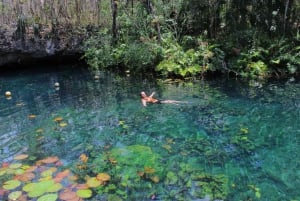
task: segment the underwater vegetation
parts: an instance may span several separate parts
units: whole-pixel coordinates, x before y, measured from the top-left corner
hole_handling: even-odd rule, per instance
[[[24,201],[28,200],[47,201],[63,200],[66,201],[79,201],[92,197],[93,191],[91,189],[101,185],[106,185],[106,182],[110,180],[110,176],[104,173],[100,173],[94,177],[89,177],[87,174],[85,183],[77,183],[78,177],[72,173],[69,169],[63,166],[63,164],[58,157],[53,156],[40,160],[35,161],[31,166],[25,162],[30,162],[30,156],[27,161],[28,155],[23,154],[15,157],[11,163],[3,163],[0,169],[0,181],[1,185],[0,190],[0,198],[3,200],[7,200],[14,201],[12,200]]]
[[[57,200],[68,201],[78,201],[95,198],[105,198],[112,201],[133,199],[138,197],[137,191],[144,190],[148,192],[148,198],[154,200],[157,198],[164,200],[182,200],[208,197],[212,199],[225,199],[228,193],[228,178],[224,175],[213,175],[191,168],[189,164],[180,163],[180,172],[168,170],[161,162],[160,156],[152,151],[150,147],[139,145],[133,145],[125,147],[119,148],[114,148],[102,154],[90,163],[89,158],[85,153],[80,155],[78,161],[69,168],[56,156],[52,156],[39,160],[34,161],[26,154],[17,155],[10,163],[7,162],[3,163],[0,169],[0,199],[12,201],[14,200],[23,201],[31,200],[35,201],[53,201]],[[166,194],[166,192],[162,193],[162,188],[169,188],[170,192]],[[79,173],[79,176],[74,173]]]

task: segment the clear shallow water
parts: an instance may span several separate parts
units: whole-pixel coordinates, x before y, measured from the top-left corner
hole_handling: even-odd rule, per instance
[[[107,150],[128,150],[137,144],[145,149],[149,147],[157,159],[156,169],[160,171],[160,182],[140,181],[139,186],[125,191],[128,195],[125,200],[148,200],[154,193],[157,200],[201,200],[199,193],[199,174],[222,175],[226,178],[226,200],[299,200],[300,172],[300,82],[264,83],[262,87],[251,87],[235,80],[198,81],[182,83],[155,82],[144,77],[122,77],[107,73],[101,73],[99,80],[94,80],[92,75],[86,70],[72,67],[43,70],[28,70],[21,72],[0,74],[0,121],[0,162],[9,161],[16,155],[24,152],[39,158],[56,155],[69,165],[77,161],[80,154],[85,153],[95,160]],[[148,93],[156,90],[156,96],[162,99],[174,99],[189,102],[177,105],[168,104],[150,105],[143,108],[138,95],[142,90]],[[63,117],[66,126],[62,127],[52,120],[58,116]],[[5,91],[12,91],[12,99],[6,100]],[[130,164],[143,166],[142,161],[138,164],[131,158],[127,158]],[[58,91],[54,86],[55,81],[61,83]],[[172,182],[171,172],[178,174]],[[144,155],[133,151],[138,158]],[[102,168],[102,164],[96,163],[97,167]],[[27,118],[33,114],[36,118]]]

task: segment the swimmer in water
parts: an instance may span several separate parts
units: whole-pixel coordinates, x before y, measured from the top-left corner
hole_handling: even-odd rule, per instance
[[[142,92],[140,93],[141,97],[141,101],[143,106],[147,106],[147,103],[153,103],[158,104],[167,103],[174,104],[183,103],[182,101],[170,100],[161,100],[154,98],[153,97],[155,93],[156,92],[152,92],[150,96],[147,96],[145,92]]]

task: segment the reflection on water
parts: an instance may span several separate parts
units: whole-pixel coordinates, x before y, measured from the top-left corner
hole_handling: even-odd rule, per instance
[[[226,174],[229,192],[227,200],[249,200],[253,199],[266,200],[300,200],[300,195],[297,188],[300,184],[300,145],[300,84],[296,81],[292,83],[267,83],[257,87],[251,87],[235,80],[198,81],[183,83],[157,83],[141,77],[122,77],[102,72],[96,81],[86,69],[70,67],[53,70],[28,70],[23,72],[0,75],[0,162],[8,161],[17,154],[26,152],[39,158],[55,154],[69,164],[76,160],[82,152],[97,157],[107,145],[112,148],[122,148],[132,145],[140,145],[149,147],[162,157],[162,163],[168,168],[182,167],[182,164],[192,164],[210,174]],[[187,104],[173,105],[164,104],[142,107],[139,98],[140,91],[155,92],[160,99],[173,99],[187,101]],[[11,90],[12,98],[7,100],[4,93]],[[54,121],[56,117],[63,117],[63,122]],[[54,87],[56,82],[60,83],[59,90]],[[164,200],[162,192],[160,200]]]

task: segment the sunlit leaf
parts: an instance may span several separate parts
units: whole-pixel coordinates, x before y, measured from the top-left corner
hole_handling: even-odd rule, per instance
[[[22,154],[15,156],[14,159],[17,160],[22,160],[28,158],[28,155],[26,154]]]
[[[17,180],[11,180],[4,182],[3,187],[3,188],[7,190],[12,190],[16,188],[21,185],[21,182]]]
[[[49,169],[44,171],[41,173],[42,178],[43,177],[52,177],[53,171]]]
[[[16,169],[21,167],[23,165],[20,163],[13,163],[9,165],[9,168],[12,169]]]
[[[65,170],[61,172],[57,173],[54,180],[57,182],[61,181],[61,180],[70,174],[70,170],[66,169],[68,170]]]
[[[36,117],[36,115],[32,114],[28,115],[28,118],[31,119],[35,119]]]
[[[24,173],[26,171],[22,169],[16,169],[14,173],[16,175],[20,175]]]
[[[35,178],[35,174],[31,172],[25,172],[24,174],[18,175],[14,178],[23,182],[31,181],[31,180]]]
[[[28,196],[31,198],[35,198],[43,195],[44,193],[45,195],[45,191],[40,189],[36,189],[36,190],[28,192]]]
[[[87,180],[87,184],[88,186],[93,188],[97,187],[101,185],[101,181],[97,180],[97,178],[96,177],[92,177]]]
[[[145,167],[144,170],[145,173],[148,174],[153,174],[155,171],[155,169],[150,167]]]
[[[105,182],[110,180],[110,175],[109,175],[105,173],[99,173],[99,175],[98,173],[96,177],[97,179],[98,180],[102,182]]]
[[[81,154],[80,157],[79,157],[82,162],[87,163],[88,159],[89,158],[85,155],[87,154]]]
[[[58,183],[55,183],[55,184],[48,188],[47,191],[48,192],[57,192],[63,188],[62,184]]]
[[[24,185],[22,189],[23,191],[28,192],[33,191],[36,186],[36,183],[29,183],[25,185]]]
[[[44,132],[45,131],[41,128],[40,128],[36,130],[36,133],[40,133],[39,134]]]
[[[53,120],[53,121],[58,122],[60,122],[64,119],[62,117],[58,116],[57,118],[56,116]]]
[[[58,162],[57,161],[60,159],[58,157],[54,156],[50,157],[48,157],[40,161],[47,164]]]
[[[158,183],[160,180],[158,176],[154,176],[150,178],[154,183]]]
[[[92,191],[89,189],[82,189],[80,190],[79,190],[76,192],[79,197],[82,198],[90,198],[92,195]]]
[[[56,201],[58,197],[58,195],[56,194],[47,194],[42,196],[36,201]]]
[[[88,189],[88,185],[86,184],[77,184],[76,187],[78,190],[87,189]]]
[[[9,199],[13,201],[17,201],[20,196],[22,195],[22,191],[13,191],[15,192],[11,192],[8,196]]]
[[[34,197],[38,197],[46,193],[50,189],[51,189],[54,184],[55,187],[55,184],[53,180],[46,180],[48,181],[43,181],[35,183],[28,184],[23,187],[23,190],[27,192],[28,192],[28,196],[34,198]],[[54,186],[53,188],[55,188]]]
[[[27,167],[26,172],[32,172],[36,170],[37,168],[37,166],[32,166],[28,168]]]
[[[2,169],[4,170],[0,170],[0,176],[4,175],[6,172],[6,170]]]
[[[68,124],[66,122],[62,122],[58,125],[61,127],[66,127]]]
[[[77,197],[77,201],[79,198],[76,193],[77,192],[69,191],[71,190],[66,190],[64,191],[59,194],[59,198],[62,200],[75,200]]]

